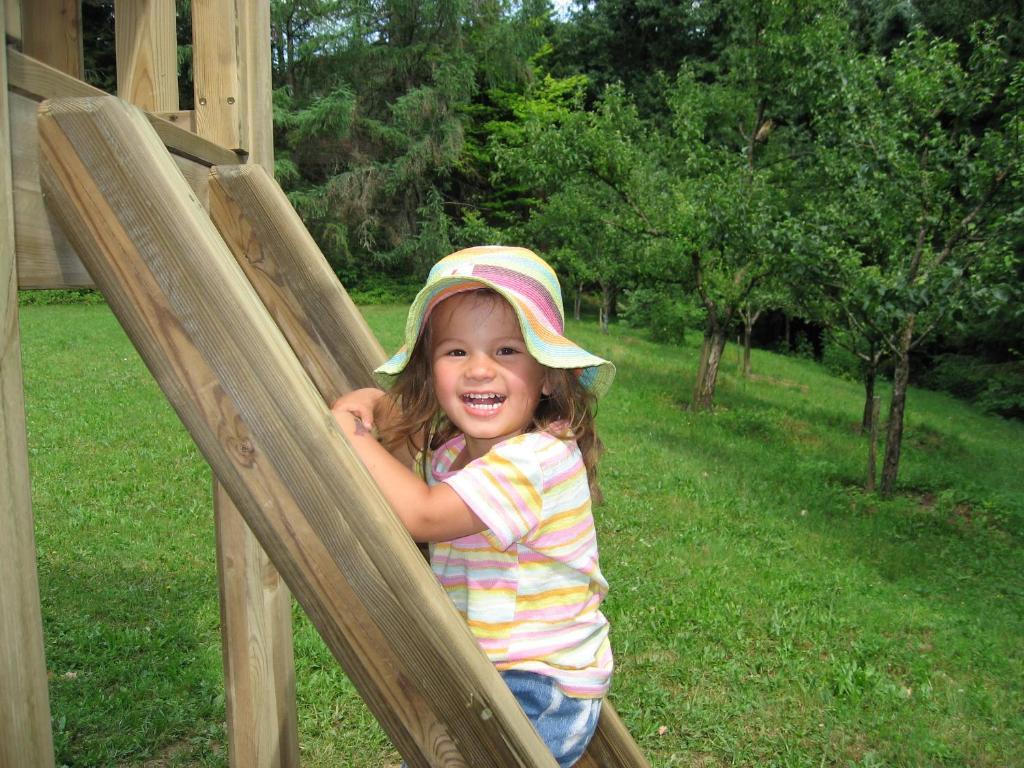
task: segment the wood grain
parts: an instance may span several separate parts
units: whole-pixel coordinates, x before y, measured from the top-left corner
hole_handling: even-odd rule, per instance
[[[38,165],[38,139],[36,123],[37,102],[14,92],[10,94],[10,121],[12,141],[14,212],[19,289],[44,289],[94,287],[91,277],[45,206],[39,180]],[[208,197],[209,172],[206,166],[175,154],[174,162],[204,207]]]
[[[243,145],[248,129],[242,122],[247,118],[247,108],[242,105],[245,95],[242,85],[239,56],[239,20],[235,0],[192,0],[193,61],[194,93],[197,134],[219,145],[244,152],[249,150]],[[270,79],[260,85],[267,88]],[[232,30],[233,34],[225,34],[225,30]],[[268,36],[263,44],[267,46]]]
[[[0,768],[27,766],[47,768],[54,764],[30,490],[18,317],[12,189],[11,148],[5,66],[0,62],[0,279],[0,489],[0,590]],[[0,17],[0,40],[3,36],[4,19]]]
[[[232,768],[297,768],[299,761],[292,639],[291,596],[281,577],[224,488],[214,480],[214,510],[217,528],[217,555],[222,611],[222,646],[225,674],[229,758]],[[271,80],[268,41],[270,37],[270,5],[262,0],[238,0],[239,25],[235,35],[239,40],[240,73],[249,119],[242,125],[249,132],[242,143],[250,149],[249,162],[273,173],[273,134],[269,84]]]
[[[115,0],[115,37],[118,96],[145,110],[153,112],[177,112],[179,104],[177,70],[176,15],[175,0]]]
[[[53,101],[40,114],[42,184],[57,216],[128,334],[254,533],[384,728],[410,765],[553,766],[553,761],[492,665],[484,658],[465,625],[335,425],[323,401],[140,112],[113,98]]]
[[[325,258],[279,186],[264,170],[254,165],[212,168],[210,184],[210,215],[232,253],[286,338],[325,402],[330,403],[350,389],[375,385],[370,371],[385,359],[384,351],[328,265]]]
[[[74,78],[84,79],[83,41],[82,33],[81,0],[29,0],[21,6],[22,47],[26,54]]]
[[[274,166],[271,49],[269,43],[271,39],[270,4],[263,0],[236,0],[238,19],[238,46],[240,87],[243,97],[242,108],[244,115],[240,121],[243,145],[248,152],[248,163],[264,167],[272,176]]]
[[[7,61],[9,73],[9,87],[36,101],[51,98],[78,96],[107,96],[105,92],[11,48],[7,48]],[[230,149],[207,140],[157,115],[146,113],[146,117],[168,150],[174,154],[207,166],[237,163],[241,161],[237,153]]]
[[[11,41],[20,42],[22,38],[21,0],[3,0],[3,9],[5,17],[6,27],[6,40]]]
[[[299,751],[291,621],[291,596],[277,570],[269,560],[221,484],[214,483],[214,496],[223,652],[230,765],[248,768],[282,768],[299,765]]]

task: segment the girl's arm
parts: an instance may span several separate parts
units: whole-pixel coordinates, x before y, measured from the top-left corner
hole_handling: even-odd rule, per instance
[[[419,542],[447,541],[483,531],[486,526],[448,485],[442,483],[430,486],[378,443],[367,426],[360,412],[365,406],[365,400],[347,395],[332,405],[332,412],[340,427],[376,482],[384,496],[414,539]]]

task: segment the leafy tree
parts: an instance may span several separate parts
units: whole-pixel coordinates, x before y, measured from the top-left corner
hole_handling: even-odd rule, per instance
[[[475,100],[485,88],[524,80],[529,73],[524,63],[543,38],[534,21],[551,13],[547,2],[508,3],[498,0],[479,3],[466,0],[392,0],[382,3],[359,0],[273,0],[273,55],[281,164],[279,178],[338,268],[350,274],[381,264],[395,273],[417,273],[451,247],[453,208],[459,208],[457,181],[473,161],[466,151],[466,136]]]
[[[1024,74],[1021,64],[1010,65],[998,39],[980,28],[969,64],[961,65],[956,45],[917,32],[887,58],[863,57],[848,71],[847,86],[832,95],[818,127],[829,135],[830,149],[819,155],[831,176],[828,187],[838,194],[827,209],[845,228],[833,241],[839,278],[831,283],[846,331],[864,351],[891,354],[895,366],[881,487],[884,496],[895,492],[912,351],[968,301],[981,298],[970,276],[1010,260],[996,235],[1018,217],[1022,112],[1007,105],[1019,104]],[[998,105],[1003,114],[980,131],[974,130],[980,116]]]
[[[569,22],[558,25],[552,34],[555,45],[550,64],[552,72],[557,75],[584,74],[591,85],[591,97],[595,98],[612,84],[621,83],[637,105],[641,114],[665,111],[658,74],[673,76],[686,59],[711,59],[714,55],[715,2],[687,3],[663,2],[659,0],[596,0],[575,3]]]

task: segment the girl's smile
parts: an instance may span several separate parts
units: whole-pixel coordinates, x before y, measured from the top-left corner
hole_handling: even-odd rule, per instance
[[[494,445],[528,429],[546,386],[545,368],[531,356],[525,344],[514,310],[499,296],[478,290],[456,295],[442,302],[430,316],[432,376],[438,401],[448,417],[466,437],[468,461],[481,457]]]

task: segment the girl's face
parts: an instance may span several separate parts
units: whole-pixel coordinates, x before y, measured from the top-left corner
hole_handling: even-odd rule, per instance
[[[528,352],[515,313],[505,300],[498,296],[470,292],[454,295],[436,307],[429,320],[431,328],[431,357],[433,384],[439,404],[453,424],[467,437],[467,462],[481,457],[494,445],[510,437],[523,433],[530,425],[542,395],[548,394],[544,367]]]

